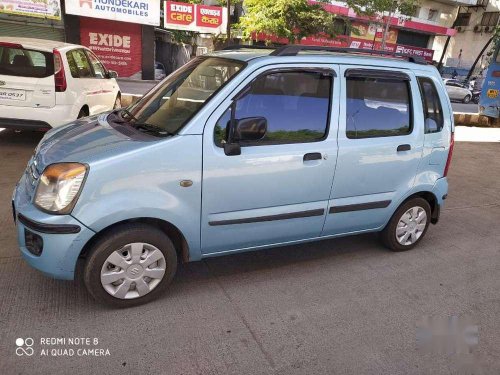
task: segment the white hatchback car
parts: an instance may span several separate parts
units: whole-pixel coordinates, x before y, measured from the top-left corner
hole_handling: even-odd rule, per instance
[[[12,38],[0,37],[0,128],[45,130],[65,124],[79,118],[121,107],[121,95],[116,79],[116,72],[107,70],[94,54],[86,47],[54,41],[26,38]]]
[[[471,91],[464,84],[457,80],[453,79],[444,79],[445,87],[451,101],[460,101],[466,104],[470,102],[473,96]]]

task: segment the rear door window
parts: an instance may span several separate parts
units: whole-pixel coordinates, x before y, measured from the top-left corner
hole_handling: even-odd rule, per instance
[[[444,122],[442,108],[438,93],[432,80],[424,77],[419,77],[418,80],[421,92],[422,101],[425,121],[425,133],[434,133],[439,132],[442,130]]]
[[[51,52],[47,52],[14,47],[10,47],[0,46],[0,75],[15,76],[37,78],[44,78],[54,74],[53,54]]]
[[[106,70],[102,64],[98,59],[92,52],[88,51],[86,51],[94,72],[94,76],[97,78],[106,78]]]
[[[367,76],[355,75],[346,77],[346,137],[354,139],[377,137],[398,136],[410,134],[412,130],[410,90],[408,79],[395,77],[386,78],[372,74]]]
[[[67,52],[67,56],[70,67],[71,74],[75,78],[93,78],[93,75],[89,60],[83,49],[75,49]]]

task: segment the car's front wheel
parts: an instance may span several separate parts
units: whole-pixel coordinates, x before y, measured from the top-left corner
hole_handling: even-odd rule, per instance
[[[177,255],[174,246],[169,238],[160,230],[152,226],[141,224],[127,224],[115,228],[108,232],[95,243],[90,252],[84,268],[84,280],[86,287],[92,296],[99,302],[118,307],[126,307],[146,303],[157,297],[169,285],[175,274],[177,266]]]
[[[466,95],[463,99],[463,103],[466,104],[467,104],[471,101],[471,97],[470,95]]]
[[[416,246],[422,239],[426,233],[430,223],[431,213],[431,208],[429,204],[425,199],[417,197],[409,200],[401,205],[395,212],[387,225],[381,233],[381,239],[385,246],[394,251],[404,251],[409,250]]]

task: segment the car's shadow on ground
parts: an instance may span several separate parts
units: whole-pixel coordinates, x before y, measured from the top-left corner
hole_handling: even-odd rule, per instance
[[[6,129],[0,128],[0,145],[19,146],[28,146],[32,145],[34,148],[45,134],[45,132],[37,131],[15,131],[11,129]]]
[[[391,253],[380,244],[376,234],[365,234],[324,240],[290,246],[286,246],[209,258],[198,262],[184,263],[179,263],[176,276],[166,292],[156,300],[147,305],[167,304],[169,299],[173,300],[179,298],[188,293],[202,293],[214,289],[214,283],[219,284],[221,279],[229,289],[232,282],[237,283],[243,278],[250,279],[254,282],[266,281],[269,277],[276,278],[285,277],[294,272],[313,272],[319,267],[331,268],[332,263],[338,266],[364,258]],[[90,303],[95,308],[106,310],[113,309],[99,304],[90,298],[85,288],[81,275],[84,260],[79,265],[79,275],[75,282],[67,282],[63,289],[70,288],[71,298],[81,299],[70,305],[77,306]],[[54,293],[62,293],[59,287],[54,287]],[[48,287],[46,283],[42,283],[44,289]],[[45,290],[41,292],[46,294],[51,292]],[[131,309],[141,309],[140,305]]]
[[[376,256],[386,251],[379,243],[375,234],[366,234],[301,244],[228,255],[185,264],[179,264],[176,277],[164,295],[151,304],[167,304],[169,299],[180,298],[188,292],[203,293],[212,289],[221,278],[229,288],[244,278],[249,278],[256,283],[270,278],[280,278],[292,273],[303,272],[313,272],[318,267],[326,267],[348,262],[365,257]],[[81,261],[76,282],[66,282],[45,277],[37,271],[31,269],[24,261],[15,265],[25,271],[31,283],[24,292],[36,299],[40,298],[39,305],[46,313],[58,308],[53,306],[51,301],[57,300],[64,305],[67,310],[93,309],[98,308],[106,309],[91,299],[85,289],[81,276]],[[23,170],[20,166],[26,163],[44,133],[28,131],[17,132],[8,129],[0,131],[0,147],[5,148],[7,154],[15,153],[17,157],[12,160],[19,166],[11,165],[16,170]],[[42,300],[39,296],[46,296]]]

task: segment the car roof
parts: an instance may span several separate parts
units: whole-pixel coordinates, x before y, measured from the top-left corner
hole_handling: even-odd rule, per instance
[[[48,40],[32,38],[26,38],[0,37],[0,43],[6,43],[19,44],[23,46],[23,48],[30,49],[34,49],[44,51],[48,51],[52,52],[54,49],[58,49],[66,47],[80,47],[82,46],[56,41]]]
[[[254,60],[259,60],[268,59],[274,62],[282,61],[293,62],[298,62],[306,57],[309,62],[326,63],[332,63],[361,65],[395,67],[416,70],[429,71],[436,69],[432,64],[422,64],[408,61],[407,59],[401,57],[388,55],[371,55],[369,50],[364,53],[354,49],[353,52],[344,51],[340,52],[330,51],[303,51],[293,56],[279,56],[270,55],[275,49],[249,48],[244,48],[240,49],[235,49],[215,51],[204,56],[218,57],[239,60],[247,62]]]

